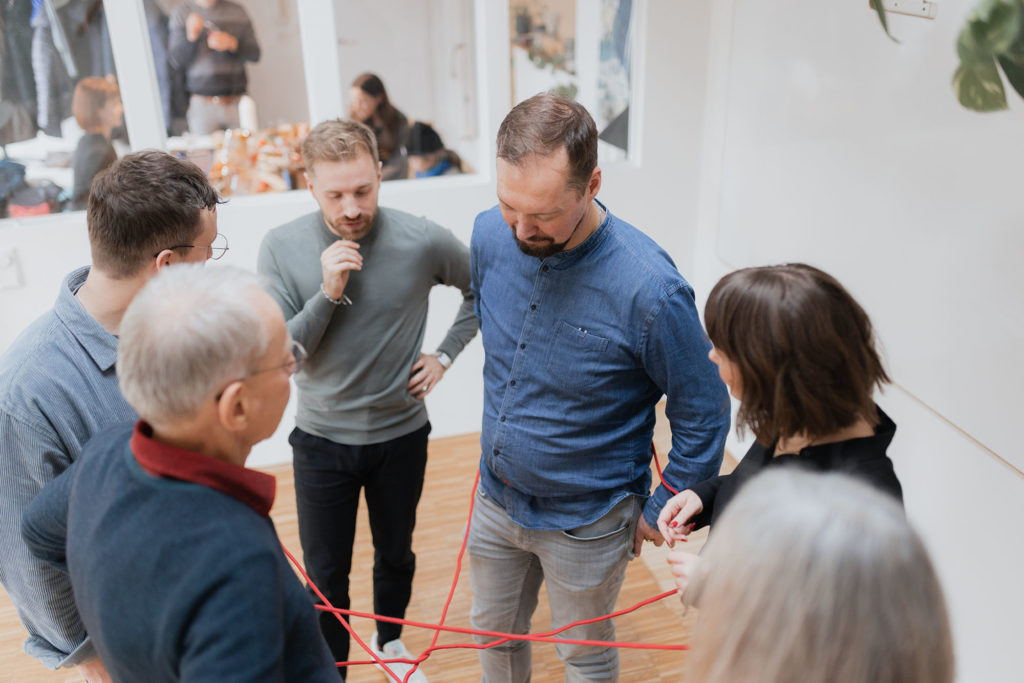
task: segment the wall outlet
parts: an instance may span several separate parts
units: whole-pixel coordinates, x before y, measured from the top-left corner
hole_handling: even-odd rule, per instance
[[[930,19],[936,19],[938,2],[931,2],[927,0],[881,0],[883,9],[888,13],[896,14],[900,14]],[[874,9],[874,3],[880,0],[870,0],[869,5]]]
[[[0,247],[0,290],[13,289],[23,287],[25,283],[18,253],[16,247]]]

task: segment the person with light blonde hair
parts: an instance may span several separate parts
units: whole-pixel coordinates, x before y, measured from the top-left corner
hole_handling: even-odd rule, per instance
[[[950,624],[941,587],[923,542],[907,520],[897,500],[859,480],[840,473],[812,473],[790,466],[761,474],[739,493],[719,522],[683,598],[699,608],[688,679],[708,683],[758,682],[765,683],[952,683],[956,671]]]

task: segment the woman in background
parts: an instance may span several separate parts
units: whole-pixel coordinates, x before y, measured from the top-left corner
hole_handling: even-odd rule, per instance
[[[701,482],[668,500],[658,519],[659,528],[670,546],[693,530],[713,523],[744,483],[763,469],[790,463],[820,471],[839,470],[863,478],[901,502],[902,490],[886,452],[896,430],[893,421],[873,402],[874,389],[890,381],[876,351],[871,323],[865,312],[837,280],[822,271],[804,263],[742,269],[726,275],[714,287],[705,306],[705,323],[713,347],[709,354],[732,395],[740,401],[737,430],[750,429],[757,439],[732,473]]]
[[[897,499],[853,478],[836,473],[817,474],[790,467],[763,473],[744,487],[719,522],[683,599],[700,607],[690,657],[690,679],[707,683],[759,682],[768,683],[952,683],[956,671],[949,620],[941,587],[922,541],[909,524]]]
[[[122,124],[123,108],[116,82],[111,78],[88,77],[79,81],[74,90],[72,102],[72,114],[80,127],[85,132],[79,141],[72,159],[73,183],[71,206],[73,210],[85,210],[93,177],[116,161],[117,155],[111,142],[112,131]]]
[[[409,125],[407,117],[390,103],[387,93],[380,78],[373,73],[363,73],[354,80],[350,89],[350,117],[365,124],[373,130],[377,139],[380,159],[383,164],[382,175],[384,180],[407,177],[407,167],[405,149],[408,142]]]

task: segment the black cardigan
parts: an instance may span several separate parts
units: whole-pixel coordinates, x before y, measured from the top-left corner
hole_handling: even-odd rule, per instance
[[[700,498],[703,504],[703,511],[692,518],[696,529],[714,523],[741,487],[750,479],[767,467],[787,466],[800,466],[815,471],[837,471],[849,473],[893,495],[902,503],[902,489],[886,451],[895,433],[895,423],[876,405],[879,420],[874,435],[825,444],[808,446],[796,454],[782,454],[773,457],[775,444],[768,446],[755,442],[731,474],[711,478],[690,487]]]

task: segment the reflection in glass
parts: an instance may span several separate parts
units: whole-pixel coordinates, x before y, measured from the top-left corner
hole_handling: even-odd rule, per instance
[[[169,133],[168,150],[199,165],[224,196],[289,190],[303,187],[299,142],[308,129],[308,110],[296,5],[292,2],[260,3],[225,0],[144,0],[164,114]]]
[[[388,99],[400,109],[407,129],[415,121],[427,122],[446,144],[463,159],[477,159],[480,146],[478,127],[476,80],[476,44],[474,0],[379,0],[371,3],[352,0],[335,0],[335,27],[338,44],[338,69],[344,86],[345,112],[365,121],[365,114],[358,111],[363,88],[350,88],[361,74],[374,73],[386,86]],[[384,178],[405,178],[413,176],[403,155],[400,170],[391,170],[395,162],[385,164]],[[383,155],[387,159],[387,143],[380,137]],[[381,128],[379,121],[372,128]],[[407,141],[402,143],[408,153]]]
[[[407,177],[406,149],[409,132],[409,122],[406,116],[391,103],[383,83],[377,75],[367,72],[356,77],[350,89],[349,117],[365,124],[372,129],[377,139],[379,157],[382,164],[382,179],[387,180]]]
[[[600,159],[604,161],[624,158],[629,149],[629,117],[632,82],[632,65],[634,0],[604,0],[578,3],[574,0],[510,0],[510,35],[512,74],[512,105],[541,92],[550,91],[582,103],[593,116],[599,131]]]
[[[5,153],[0,165],[0,217],[22,217],[56,212],[70,207],[75,180],[72,159],[82,159],[82,182],[87,183],[93,168],[111,160],[111,143],[126,149],[127,139],[119,120],[120,97],[109,95],[116,91],[115,73],[103,5],[99,0],[3,0],[0,4],[0,32],[3,36],[0,48],[0,145]],[[78,83],[94,83],[93,93],[103,93],[95,99],[111,103],[98,126],[91,116],[89,130],[84,130],[72,115],[73,96]],[[90,144],[80,145],[79,140],[87,134],[97,134]]]

